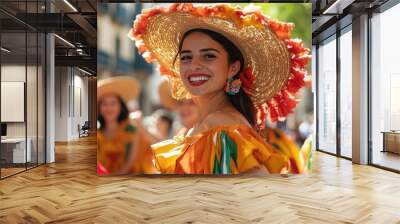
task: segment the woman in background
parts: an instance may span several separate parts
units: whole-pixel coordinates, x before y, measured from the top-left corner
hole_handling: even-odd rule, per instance
[[[176,135],[178,136],[183,135],[185,136],[190,129],[195,125],[199,118],[199,111],[192,99],[183,99],[178,101],[177,111],[179,115],[181,123],[182,123],[183,127],[178,131]]]
[[[153,173],[157,172],[154,168],[152,161],[153,155],[150,148],[150,144],[146,144],[142,139],[142,131],[136,126],[134,121],[129,118],[129,113],[126,104],[137,97],[140,91],[140,85],[135,79],[127,77],[114,77],[98,81],[97,95],[98,107],[98,119],[99,125],[97,135],[97,170],[98,174],[120,174],[143,173]]]
[[[172,97],[171,92],[171,87],[168,80],[163,80],[159,87],[159,96],[160,102],[162,106],[169,110],[177,113],[179,118],[178,121],[180,128],[174,135],[179,136],[186,135],[188,130],[193,127],[199,118],[199,111],[192,99],[185,99],[177,100]]]

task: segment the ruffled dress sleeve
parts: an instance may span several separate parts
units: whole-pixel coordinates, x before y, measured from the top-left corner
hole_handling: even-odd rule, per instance
[[[306,140],[300,148],[298,146],[292,139],[281,130],[274,128],[266,128],[260,133],[264,140],[274,148],[277,152],[285,157],[288,161],[287,170],[288,168],[288,173],[296,174],[300,174],[307,173],[312,170],[312,153],[311,148],[312,144],[311,137]]]
[[[281,155],[256,132],[252,129],[244,125],[238,125],[234,126],[226,126],[216,127],[198,135],[187,137],[180,136],[170,140],[165,141],[152,145],[155,157],[155,164],[161,173],[172,174],[235,174],[244,173],[251,170],[264,167],[271,173],[280,173],[286,169],[288,162],[287,158]]]

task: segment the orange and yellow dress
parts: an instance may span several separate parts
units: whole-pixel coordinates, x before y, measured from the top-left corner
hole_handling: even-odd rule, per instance
[[[135,158],[130,170],[129,173],[141,174],[156,173],[157,171],[153,164],[153,154],[149,144],[145,139],[141,137],[141,132],[131,123],[129,119],[120,123],[116,131],[115,135],[111,138],[106,137],[102,131],[98,129],[97,136],[97,163],[98,169],[100,166],[103,174],[110,174],[119,173],[129,160],[129,156],[133,153],[135,154]],[[138,152],[131,152],[133,144],[137,144],[134,148]]]
[[[307,172],[311,171],[312,165],[311,137],[307,138],[300,149],[295,142],[281,130],[276,128],[271,128],[267,127],[259,133],[265,141],[273,147],[280,154],[284,156],[287,160],[287,167],[288,173],[297,174],[307,173]]]
[[[267,142],[252,128],[245,125],[231,125],[227,126],[221,126],[212,128],[205,132],[192,136],[177,136],[173,139],[160,142],[152,145],[155,158],[155,165],[160,172],[166,174],[234,174],[243,173],[263,166],[271,173],[287,173],[290,168],[291,159],[281,151],[276,148],[276,144],[284,146],[289,139],[283,138],[279,139],[275,138],[272,144]]]

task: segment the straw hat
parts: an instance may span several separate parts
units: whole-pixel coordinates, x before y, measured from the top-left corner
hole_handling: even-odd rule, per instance
[[[118,95],[126,102],[136,98],[139,94],[141,89],[140,86],[139,82],[135,79],[131,77],[123,76],[118,76],[114,77],[108,78],[98,81],[97,86],[97,100],[98,100],[102,97],[109,94],[114,94]]]
[[[226,4],[222,4],[195,6],[189,3],[176,3],[164,8],[157,7],[144,11],[136,18],[133,29],[129,32],[128,36],[135,41],[138,51],[149,63],[155,61],[159,63],[161,73],[170,79],[173,97],[177,99],[190,98],[190,94],[184,86],[179,77],[179,60],[174,64],[174,59],[178,52],[179,43],[185,32],[197,28],[208,29],[220,33],[230,40],[240,49],[245,61],[243,71],[240,77],[244,91],[248,94],[257,112],[256,122],[260,125],[264,125],[267,115],[273,121],[282,120],[293,110],[297,102],[294,95],[305,83],[304,78],[306,74],[305,66],[310,58],[309,49],[305,48],[300,40],[290,39],[290,34],[295,25],[273,20],[263,14],[259,9],[251,8],[239,9]]]
[[[168,80],[163,80],[159,86],[158,88],[160,103],[166,108],[171,110],[175,110],[176,109],[178,105],[178,101],[172,97],[171,91],[171,87]]]

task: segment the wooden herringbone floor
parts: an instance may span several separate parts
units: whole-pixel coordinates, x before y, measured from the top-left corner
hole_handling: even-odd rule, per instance
[[[400,223],[400,175],[368,166],[353,165],[348,161],[320,153],[315,153],[314,172],[309,175],[301,175],[285,178],[280,176],[236,177],[225,177],[221,178],[201,177],[97,177],[95,172],[96,143],[94,138],[86,138],[80,141],[67,144],[58,144],[56,150],[56,163],[40,167],[4,180],[0,182],[0,223],[177,223],[374,223]]]

